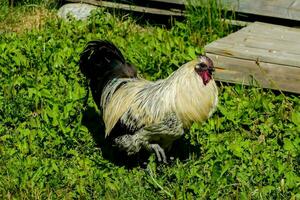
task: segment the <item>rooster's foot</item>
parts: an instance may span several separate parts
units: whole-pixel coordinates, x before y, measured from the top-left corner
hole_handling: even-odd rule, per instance
[[[150,149],[153,150],[156,155],[157,158],[159,162],[167,163],[167,160],[164,149],[157,144],[150,144]]]

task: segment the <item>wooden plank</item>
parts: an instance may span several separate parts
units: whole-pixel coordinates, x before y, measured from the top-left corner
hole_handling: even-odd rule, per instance
[[[217,69],[215,77],[217,80],[235,83],[241,83],[247,85],[258,85],[267,88],[300,93],[300,30],[281,26],[261,23],[254,23],[226,37],[209,44],[205,48],[206,53],[214,62]]]
[[[261,23],[255,23],[239,31],[219,40],[207,45],[205,48],[206,52],[215,54],[250,60],[256,60],[258,59],[263,62],[273,63],[297,67],[300,67],[300,32],[298,29],[279,26],[275,26],[267,24]]]
[[[221,3],[228,9],[243,13],[259,15],[264,16],[280,18],[287,19],[296,20],[300,21],[300,11],[299,13],[300,5],[300,0],[262,0],[253,2],[253,0],[221,0]]]
[[[146,1],[151,1],[160,2],[174,4],[181,5],[185,5],[186,1],[184,0],[148,0]]]
[[[300,6],[300,1],[295,1],[291,4],[290,5],[288,9],[289,13],[289,15],[290,15],[292,19],[298,19],[299,21]]]
[[[279,38],[274,38],[263,35],[263,36],[252,34],[251,35],[245,34],[232,34],[225,39],[219,41],[220,43],[229,44],[233,44],[237,46],[240,46],[254,48],[266,50],[272,52],[278,51],[282,52],[283,51],[287,53],[296,55],[300,55],[300,40],[290,41],[292,40],[287,40]]]
[[[279,33],[277,34],[271,31],[270,31],[266,34],[260,32],[256,33],[243,31],[243,29],[235,33],[231,34],[219,41],[219,42],[226,43],[235,43],[238,45],[248,46],[246,45],[249,44],[253,43],[255,44],[257,48],[261,48],[263,49],[270,48],[284,50],[290,52],[290,53],[299,54],[300,46],[300,39],[299,41],[300,31],[299,33],[289,34]],[[265,46],[267,45],[268,47]]]
[[[229,56],[237,58],[240,58],[248,60],[258,60],[264,62],[275,63],[284,65],[288,65],[298,67],[300,66],[300,62],[299,55],[297,55],[289,54],[283,51],[275,51],[262,49],[258,49],[254,47],[252,47],[238,46],[234,44],[216,43],[212,43],[206,46],[206,52],[209,53],[213,53],[219,55]]]
[[[255,22],[250,26],[243,28],[242,31],[246,32],[249,34],[253,33],[254,34],[264,35],[269,34],[268,36],[271,37],[276,37],[280,36],[280,38],[288,38],[291,40],[298,39],[297,37],[299,36],[300,30],[299,28],[295,28],[278,25],[271,24],[258,22]]]
[[[66,0],[67,2],[76,3],[84,3],[91,4],[93,5],[106,7],[120,9],[131,11],[146,13],[156,14],[160,15],[177,16],[185,16],[186,12],[182,10],[174,9],[170,8],[170,10],[151,8],[140,6],[129,5],[125,4],[115,3],[105,1],[97,0]],[[220,19],[226,23],[234,25],[243,27],[248,25],[252,23],[242,21],[225,19]],[[150,1],[154,1],[161,2],[159,1],[166,2],[171,2],[171,0],[147,0]],[[172,2],[175,4],[180,4],[180,0],[179,0]],[[183,1],[181,1],[182,3],[183,5]]]
[[[262,26],[260,25],[263,25],[266,29],[266,27],[271,29],[274,30],[285,31],[300,32],[300,30],[298,29],[297,29],[290,27],[279,25],[266,23],[260,22],[256,22],[250,27],[247,28],[252,29],[250,28],[255,29],[256,29]]]
[[[239,71],[248,74],[259,74],[266,75],[286,81],[288,81],[291,79],[295,80],[300,81],[300,69],[296,67],[281,65],[271,63],[261,62],[257,62],[252,60],[248,60],[240,59],[224,56],[217,55],[209,53],[206,54],[210,57],[214,59],[214,64],[217,66],[219,70],[224,70],[224,69],[232,71]],[[289,72],[288,76],[285,72]]]
[[[281,33],[279,30],[277,34],[277,31],[265,30],[264,29],[260,30],[259,29],[248,31],[241,29],[240,32],[245,32],[243,33],[246,37],[247,36],[259,37],[263,39],[276,40],[289,41],[293,41],[293,40],[298,42],[299,33],[296,32],[292,33],[291,34],[283,31]]]
[[[242,0],[244,1],[236,0],[220,0],[220,6],[227,10],[233,10],[237,12],[259,15],[279,18],[296,20],[300,21],[300,0],[287,0],[287,3],[283,3],[283,0],[262,0],[259,2],[252,3],[251,0]],[[120,9],[131,11],[147,13],[162,15],[177,16],[185,16],[185,12],[184,7],[189,1],[185,0],[147,0],[143,2],[146,6],[138,6],[132,5],[133,1],[129,4],[123,3],[117,3],[112,0],[108,0],[104,1],[100,0],[66,0],[67,2],[82,3],[86,3],[94,5]],[[153,2],[169,4],[170,8],[169,9],[151,8],[148,7],[147,2]],[[195,6],[201,6],[206,5],[206,0],[195,1]],[[231,24],[235,25],[244,26],[248,24],[242,22],[232,20]],[[172,5],[177,5],[177,8],[172,9]],[[178,6],[182,7],[179,10]]]
[[[207,53],[206,55],[210,57],[213,61],[217,69],[216,71],[215,78],[216,80],[229,82],[234,83],[238,83],[248,85],[253,85],[279,90],[300,93],[300,68],[286,66],[263,62],[257,63],[254,61],[235,58]]]
[[[253,23],[251,22],[247,22],[238,20],[226,19],[222,18],[221,20],[228,24],[234,25],[235,26],[244,27],[249,25]]]
[[[177,11],[166,10],[162,9],[152,8],[145,7],[132,5],[119,3],[115,3],[106,1],[94,0],[67,0],[68,2],[79,3],[86,3],[98,6],[101,6],[111,8],[121,9],[129,11],[133,11],[138,12],[156,14],[160,15],[175,16],[183,16],[184,14],[183,12]]]
[[[253,0],[220,0],[220,4],[224,9],[231,10],[242,13],[259,15],[263,16],[287,19],[300,21],[300,0],[261,0],[253,2]],[[173,4],[184,5],[190,2],[187,0],[147,0],[152,1],[168,3]],[[200,6],[204,4],[206,0],[199,0],[199,3],[195,1]]]

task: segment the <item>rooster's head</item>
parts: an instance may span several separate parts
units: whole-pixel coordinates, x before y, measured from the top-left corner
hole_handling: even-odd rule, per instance
[[[212,72],[214,72],[215,71],[214,66],[212,60],[208,57],[203,55],[199,55],[197,59],[197,63],[194,68],[197,74],[202,78],[204,86],[205,85],[212,79]]]

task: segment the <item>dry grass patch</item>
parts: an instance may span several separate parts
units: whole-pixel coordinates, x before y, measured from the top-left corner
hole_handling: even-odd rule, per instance
[[[51,18],[55,18],[57,17],[54,11],[52,11],[43,7],[37,6],[32,7],[26,6],[18,8],[7,8],[6,12],[3,12],[3,13],[0,19],[0,32],[11,32],[22,33],[22,32],[34,29],[40,29],[46,21],[47,19]]]

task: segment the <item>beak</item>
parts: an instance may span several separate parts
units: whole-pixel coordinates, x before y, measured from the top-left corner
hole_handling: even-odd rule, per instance
[[[212,75],[213,72],[215,72],[215,69],[212,67],[208,69],[209,73]]]

